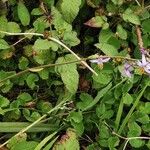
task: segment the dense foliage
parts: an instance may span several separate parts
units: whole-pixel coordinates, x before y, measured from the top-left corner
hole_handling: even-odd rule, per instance
[[[150,101],[150,59],[149,55],[150,41],[150,0],[48,0],[2,0],[0,3],[0,103],[0,110],[1,120],[0,125],[1,147],[12,150],[20,150],[24,149],[33,150],[77,150],[81,149],[88,150],[95,150],[150,149]]]

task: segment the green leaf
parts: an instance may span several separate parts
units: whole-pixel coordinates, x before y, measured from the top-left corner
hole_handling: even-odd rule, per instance
[[[18,143],[24,142],[25,141],[26,143],[27,134],[26,133],[22,133],[22,134],[19,135],[21,136],[16,136],[11,138],[7,145],[8,148],[12,150],[13,148],[14,150],[14,148],[17,144]]]
[[[77,103],[77,108],[82,110],[90,104],[93,100],[92,96],[87,93],[82,93],[80,94],[80,98],[82,101]]]
[[[146,102],[143,107],[142,105],[139,109],[140,111],[144,113],[149,115],[150,113],[150,108],[149,110],[150,106],[150,102]]]
[[[73,129],[67,129],[67,130],[66,134],[62,136],[61,140],[59,141],[54,145],[53,150],[80,150],[79,142],[78,142],[76,133],[75,132]]]
[[[73,93],[74,94],[77,90],[78,89],[79,75],[77,71],[77,67],[76,64],[65,64],[67,65],[60,66],[56,66],[55,68],[58,73],[60,73],[62,80],[69,92]],[[64,57],[59,57],[56,62],[57,63],[64,63],[68,61],[72,61],[77,59],[71,54],[67,54],[69,55],[65,55]]]
[[[3,107],[7,107],[9,104],[10,103],[9,100],[1,95],[0,96],[0,107],[2,108]]]
[[[108,139],[110,136],[108,127],[105,125],[103,124],[99,126],[99,135],[100,139]]]
[[[128,137],[137,137],[141,135],[141,127],[135,122],[130,123],[128,125],[129,129],[128,133]],[[142,146],[143,146],[144,143],[145,142],[139,139],[132,139],[134,140],[130,140],[129,143],[130,143],[132,147],[138,148]]]
[[[73,21],[76,17],[79,11],[79,8],[81,4],[81,0],[62,0],[60,5],[60,9],[62,14],[64,18],[68,23],[72,23]]]
[[[124,1],[125,0],[110,0],[116,5],[122,5]]]
[[[132,123],[128,123],[129,132],[128,133],[128,137],[131,137],[140,136],[141,132],[141,127],[135,122],[130,122]]]
[[[150,28],[149,23],[150,25],[150,19],[147,19],[143,21],[142,24],[142,29],[145,31],[143,32],[147,32],[150,33]]]
[[[80,122],[78,123],[72,120],[71,119],[71,124],[76,131],[78,136],[82,136],[82,135],[84,131],[84,127],[83,122]]]
[[[18,102],[19,100],[21,104],[25,104],[27,102],[31,101],[32,99],[31,95],[28,93],[24,93],[26,92],[22,93],[17,97]]]
[[[18,12],[18,16],[23,26],[25,26],[29,25],[30,21],[30,15],[28,10],[22,1],[19,1],[17,10]]]
[[[34,150],[34,149],[38,144],[38,142],[32,141],[21,141],[23,142],[19,142],[14,145],[11,149],[12,150],[24,150],[22,149],[30,150]]]
[[[106,111],[106,107],[104,103],[102,103],[96,107],[96,114],[100,119],[101,117]]]
[[[36,86],[35,82],[39,80],[39,77],[35,74],[30,73],[27,78],[26,81],[28,86],[32,89]]]
[[[49,23],[44,21],[45,19],[43,15],[42,17],[38,17],[37,20],[35,20],[33,24],[34,28],[36,31],[36,32],[41,33],[43,33],[46,28],[49,27]]]
[[[16,33],[20,33],[21,31],[21,30],[18,24],[14,22],[8,22],[7,27],[7,32]]]
[[[19,64],[18,65],[19,69],[23,70],[27,69],[27,67],[29,63],[28,59],[27,58],[22,56],[19,60]]]
[[[93,79],[94,80],[99,83],[105,85],[107,85],[112,79],[112,75],[108,73],[103,70],[98,69],[96,72],[98,73],[98,76],[93,75],[92,77]]]
[[[118,137],[110,137],[108,140],[108,144],[110,149],[112,149],[119,145],[120,140],[119,139]]]
[[[52,104],[49,102],[45,102],[41,100],[41,102],[40,100],[37,104],[37,108],[39,109],[44,113],[46,113],[52,109]]]
[[[65,43],[71,46],[75,46],[79,44],[80,42],[80,41],[77,37],[77,33],[73,31],[69,31],[71,32],[65,32],[64,35],[63,39],[64,43]]]
[[[127,38],[127,33],[125,29],[124,30],[121,24],[118,24],[117,27],[117,33],[115,34],[119,34],[118,35],[121,39],[126,40]]]
[[[10,48],[9,44],[4,40],[2,39],[0,39],[0,50],[6,49]]]
[[[44,14],[43,13],[40,8],[34,8],[31,13],[31,15],[36,15],[34,16],[40,15]]]
[[[149,122],[149,118],[148,114],[147,114],[142,110],[140,108],[140,111],[137,111],[132,114],[134,115],[132,115],[130,120],[133,122],[136,121],[141,123],[142,124],[148,124]]]
[[[49,77],[49,69],[42,69],[42,70],[38,72],[39,76],[44,80],[48,79]]]
[[[37,39],[34,44],[33,49],[38,50],[46,50],[50,48],[51,46],[51,42],[46,39],[46,40],[41,39]]]
[[[95,44],[96,47],[100,49],[103,53],[109,56],[117,56],[118,55],[118,51],[117,50],[113,45],[105,43],[99,43]]]
[[[128,22],[130,22],[134,24],[138,25],[142,24],[140,22],[139,16],[135,14],[134,13],[129,7],[128,10],[127,8],[123,14],[123,19]]]
[[[71,112],[69,116],[70,120],[72,120],[77,123],[83,122],[82,121],[83,119],[82,112],[78,111],[80,112]]]
[[[107,43],[109,39],[113,36],[115,35],[109,30],[111,29],[106,29],[108,30],[101,30],[100,34],[99,35],[99,43]]]
[[[123,103],[129,105],[133,102],[133,98],[129,93],[125,93],[127,94],[123,95]]]
[[[97,16],[92,18],[91,19],[84,23],[86,25],[92,27],[97,27],[95,28],[104,27],[102,26],[106,23],[107,19],[106,17],[101,16]]]
[[[63,34],[64,31],[67,31],[65,32],[70,31],[72,30],[72,26],[64,20],[61,13],[54,7],[52,7],[52,11],[51,9],[53,15],[53,19],[54,18],[52,22],[55,28],[58,32],[59,33]]]
[[[0,31],[7,31],[7,20],[6,16],[1,16],[0,19]],[[0,38],[3,38],[5,35],[6,34],[0,33]]]

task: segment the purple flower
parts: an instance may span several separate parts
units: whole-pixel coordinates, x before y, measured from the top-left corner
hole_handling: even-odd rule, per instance
[[[99,59],[90,60],[90,62],[95,63],[102,65],[103,65],[103,63],[107,62],[111,59],[109,58],[97,58]]]
[[[125,63],[124,65],[124,69],[122,73],[122,76],[131,78],[132,74],[130,73],[133,71],[133,67],[128,63]]]
[[[142,54],[146,54],[146,52],[144,48],[140,48],[140,50]]]
[[[150,62],[147,61],[145,56],[146,55],[142,54],[142,60],[140,62],[138,59],[137,64],[137,65],[144,69],[144,71],[148,73],[149,75],[150,73]]]

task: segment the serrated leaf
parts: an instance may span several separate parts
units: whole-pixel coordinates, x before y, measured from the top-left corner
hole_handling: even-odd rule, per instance
[[[124,40],[128,39],[127,38],[127,34],[126,30],[123,29],[122,25],[118,24],[117,27],[117,33],[120,38]]]
[[[115,35],[108,29],[105,30],[101,30],[100,34],[99,35],[99,43],[107,43],[109,39],[113,36]]]
[[[4,40],[2,39],[0,39],[0,50],[6,49],[10,48],[9,44]]]
[[[141,132],[141,128],[136,122],[132,122],[128,124],[129,132],[128,133],[128,137],[140,136]]]
[[[33,24],[34,28],[36,31],[36,32],[41,33],[43,33],[46,28],[49,27],[49,23],[44,21],[45,19],[45,18],[43,15],[42,17],[38,17],[34,22]]]
[[[93,79],[94,80],[99,83],[105,85],[106,85],[111,81],[112,77],[111,75],[106,73],[102,70],[99,69],[97,72],[98,74],[98,76],[93,75],[92,77]]]
[[[27,69],[27,67],[29,63],[28,59],[24,57],[21,57],[19,60],[19,64],[18,65],[19,69],[23,70]]]
[[[128,93],[127,92],[124,96],[123,94],[123,103],[129,105],[133,102],[133,100],[132,96]]]
[[[134,14],[134,13],[129,7],[123,14],[123,16],[122,16],[125,21],[130,22],[137,25],[140,25],[140,20],[138,15]]]
[[[72,129],[67,129],[66,135],[65,133],[61,138],[60,141],[57,142],[54,146],[52,150],[79,150],[80,149],[78,139],[77,141],[77,136],[74,130]]]
[[[49,78],[49,71],[50,70],[46,69],[43,68],[42,70],[38,72],[39,76],[43,79],[45,80]]]
[[[22,93],[17,97],[17,101],[18,100],[23,104],[32,100],[32,98],[30,94],[28,93],[24,93],[26,92]]]
[[[9,104],[10,103],[9,100],[1,95],[0,96],[0,107],[2,108],[3,107],[7,107]]]
[[[62,0],[60,5],[61,11],[62,14],[64,18],[68,23],[72,23],[75,18],[77,15],[79,11],[79,8],[81,4],[81,0]]]
[[[77,103],[77,108],[82,110],[90,104],[93,100],[92,96],[87,93],[81,93],[80,98],[82,101]]]
[[[18,24],[14,22],[8,22],[7,27],[7,32],[16,33],[20,33],[21,31],[21,30]]]
[[[46,50],[50,48],[51,46],[51,42],[46,39],[46,40],[41,39],[37,39],[34,44],[33,49],[38,50]]]
[[[7,31],[7,20],[5,16],[1,16],[0,19],[0,31]],[[0,32],[0,37],[3,38],[5,34],[1,33]]]
[[[19,1],[17,10],[18,12],[18,16],[23,26],[25,26],[29,25],[30,21],[30,15],[28,10],[22,1]]]
[[[35,74],[29,74],[26,80],[28,86],[32,89],[36,86],[35,82],[39,80],[39,77]]]
[[[77,33],[73,31],[69,31],[71,32],[65,32],[64,35],[63,39],[64,43],[65,43],[71,46],[75,46],[79,44],[80,42],[80,41],[77,37]]]
[[[73,70],[75,71],[71,70],[66,72],[61,73],[61,77],[65,85],[69,92],[70,91],[71,93],[75,93],[77,91],[79,79],[79,75],[77,71]]]
[[[65,64],[67,65],[59,66],[55,67],[56,71],[59,73],[60,73],[62,80],[69,92],[74,93],[77,91],[78,87],[79,77],[79,73],[78,75],[76,64]],[[77,59],[71,54],[67,54],[69,55],[65,55],[64,57],[59,57],[56,62],[59,63],[64,63],[68,61],[72,61]]]
[[[108,142],[109,148],[113,150],[113,147],[114,149],[117,145],[118,146],[120,141],[118,137],[110,137],[108,140]]]
[[[82,112],[78,111],[80,112],[71,112],[69,116],[70,120],[72,120],[77,123],[82,122],[83,119]]]
[[[31,15],[37,15],[35,16],[39,15],[42,15],[43,13],[40,8],[35,8],[31,11]]]
[[[117,50],[113,45],[105,43],[98,43],[94,45],[101,50],[105,55],[110,56],[117,56],[118,55],[118,51]]]
[[[62,32],[62,35],[64,31],[67,31],[65,32],[70,31],[72,30],[72,26],[64,20],[62,14],[54,7],[53,6],[51,12],[52,10],[52,14],[54,18],[52,22],[55,28],[58,32]]]
[[[145,19],[147,20],[144,20],[142,24],[142,29],[145,31],[143,32],[147,32],[150,33],[150,25],[149,27],[150,23],[150,19]]]

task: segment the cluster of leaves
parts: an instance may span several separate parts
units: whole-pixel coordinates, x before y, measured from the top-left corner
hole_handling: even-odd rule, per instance
[[[124,139],[120,137],[148,137],[150,130],[150,101],[150,92],[149,94],[150,84],[149,77],[142,72],[138,67],[131,79],[121,77],[124,60],[117,57],[110,62],[105,63],[102,67],[95,64],[91,64],[92,68],[98,73],[98,77],[83,66],[68,62],[77,60],[74,55],[53,41],[48,40],[46,36],[50,36],[63,42],[77,54],[83,56],[92,58],[95,53],[112,57],[118,56],[128,58],[140,59],[141,57],[135,30],[136,26],[141,26],[142,32],[142,39],[147,50],[150,46],[150,23],[149,0],[111,0],[107,1],[99,0],[33,0],[31,2],[27,0],[2,0],[0,3],[0,31],[12,33],[11,36],[0,32],[0,113],[1,117],[0,128],[1,136],[9,134],[2,139],[1,143],[11,137],[14,132],[18,132],[44,115],[49,113],[57,104],[67,99],[67,102],[54,111],[38,124],[27,130],[27,134],[23,133],[18,136],[11,139],[7,144],[7,148],[11,150],[33,149],[38,150],[42,149],[47,150],[51,149],[55,150],[84,149],[90,150],[111,149],[109,150],[122,149],[124,146]],[[127,149],[137,148],[138,149],[150,149],[150,141],[139,139],[130,140]],[[25,33],[27,32],[44,34],[45,39],[32,35],[25,35],[13,36],[17,33]],[[32,69],[38,66],[44,66],[39,69]],[[47,67],[50,64],[56,64],[51,66]],[[62,63],[64,65],[57,65]]]

